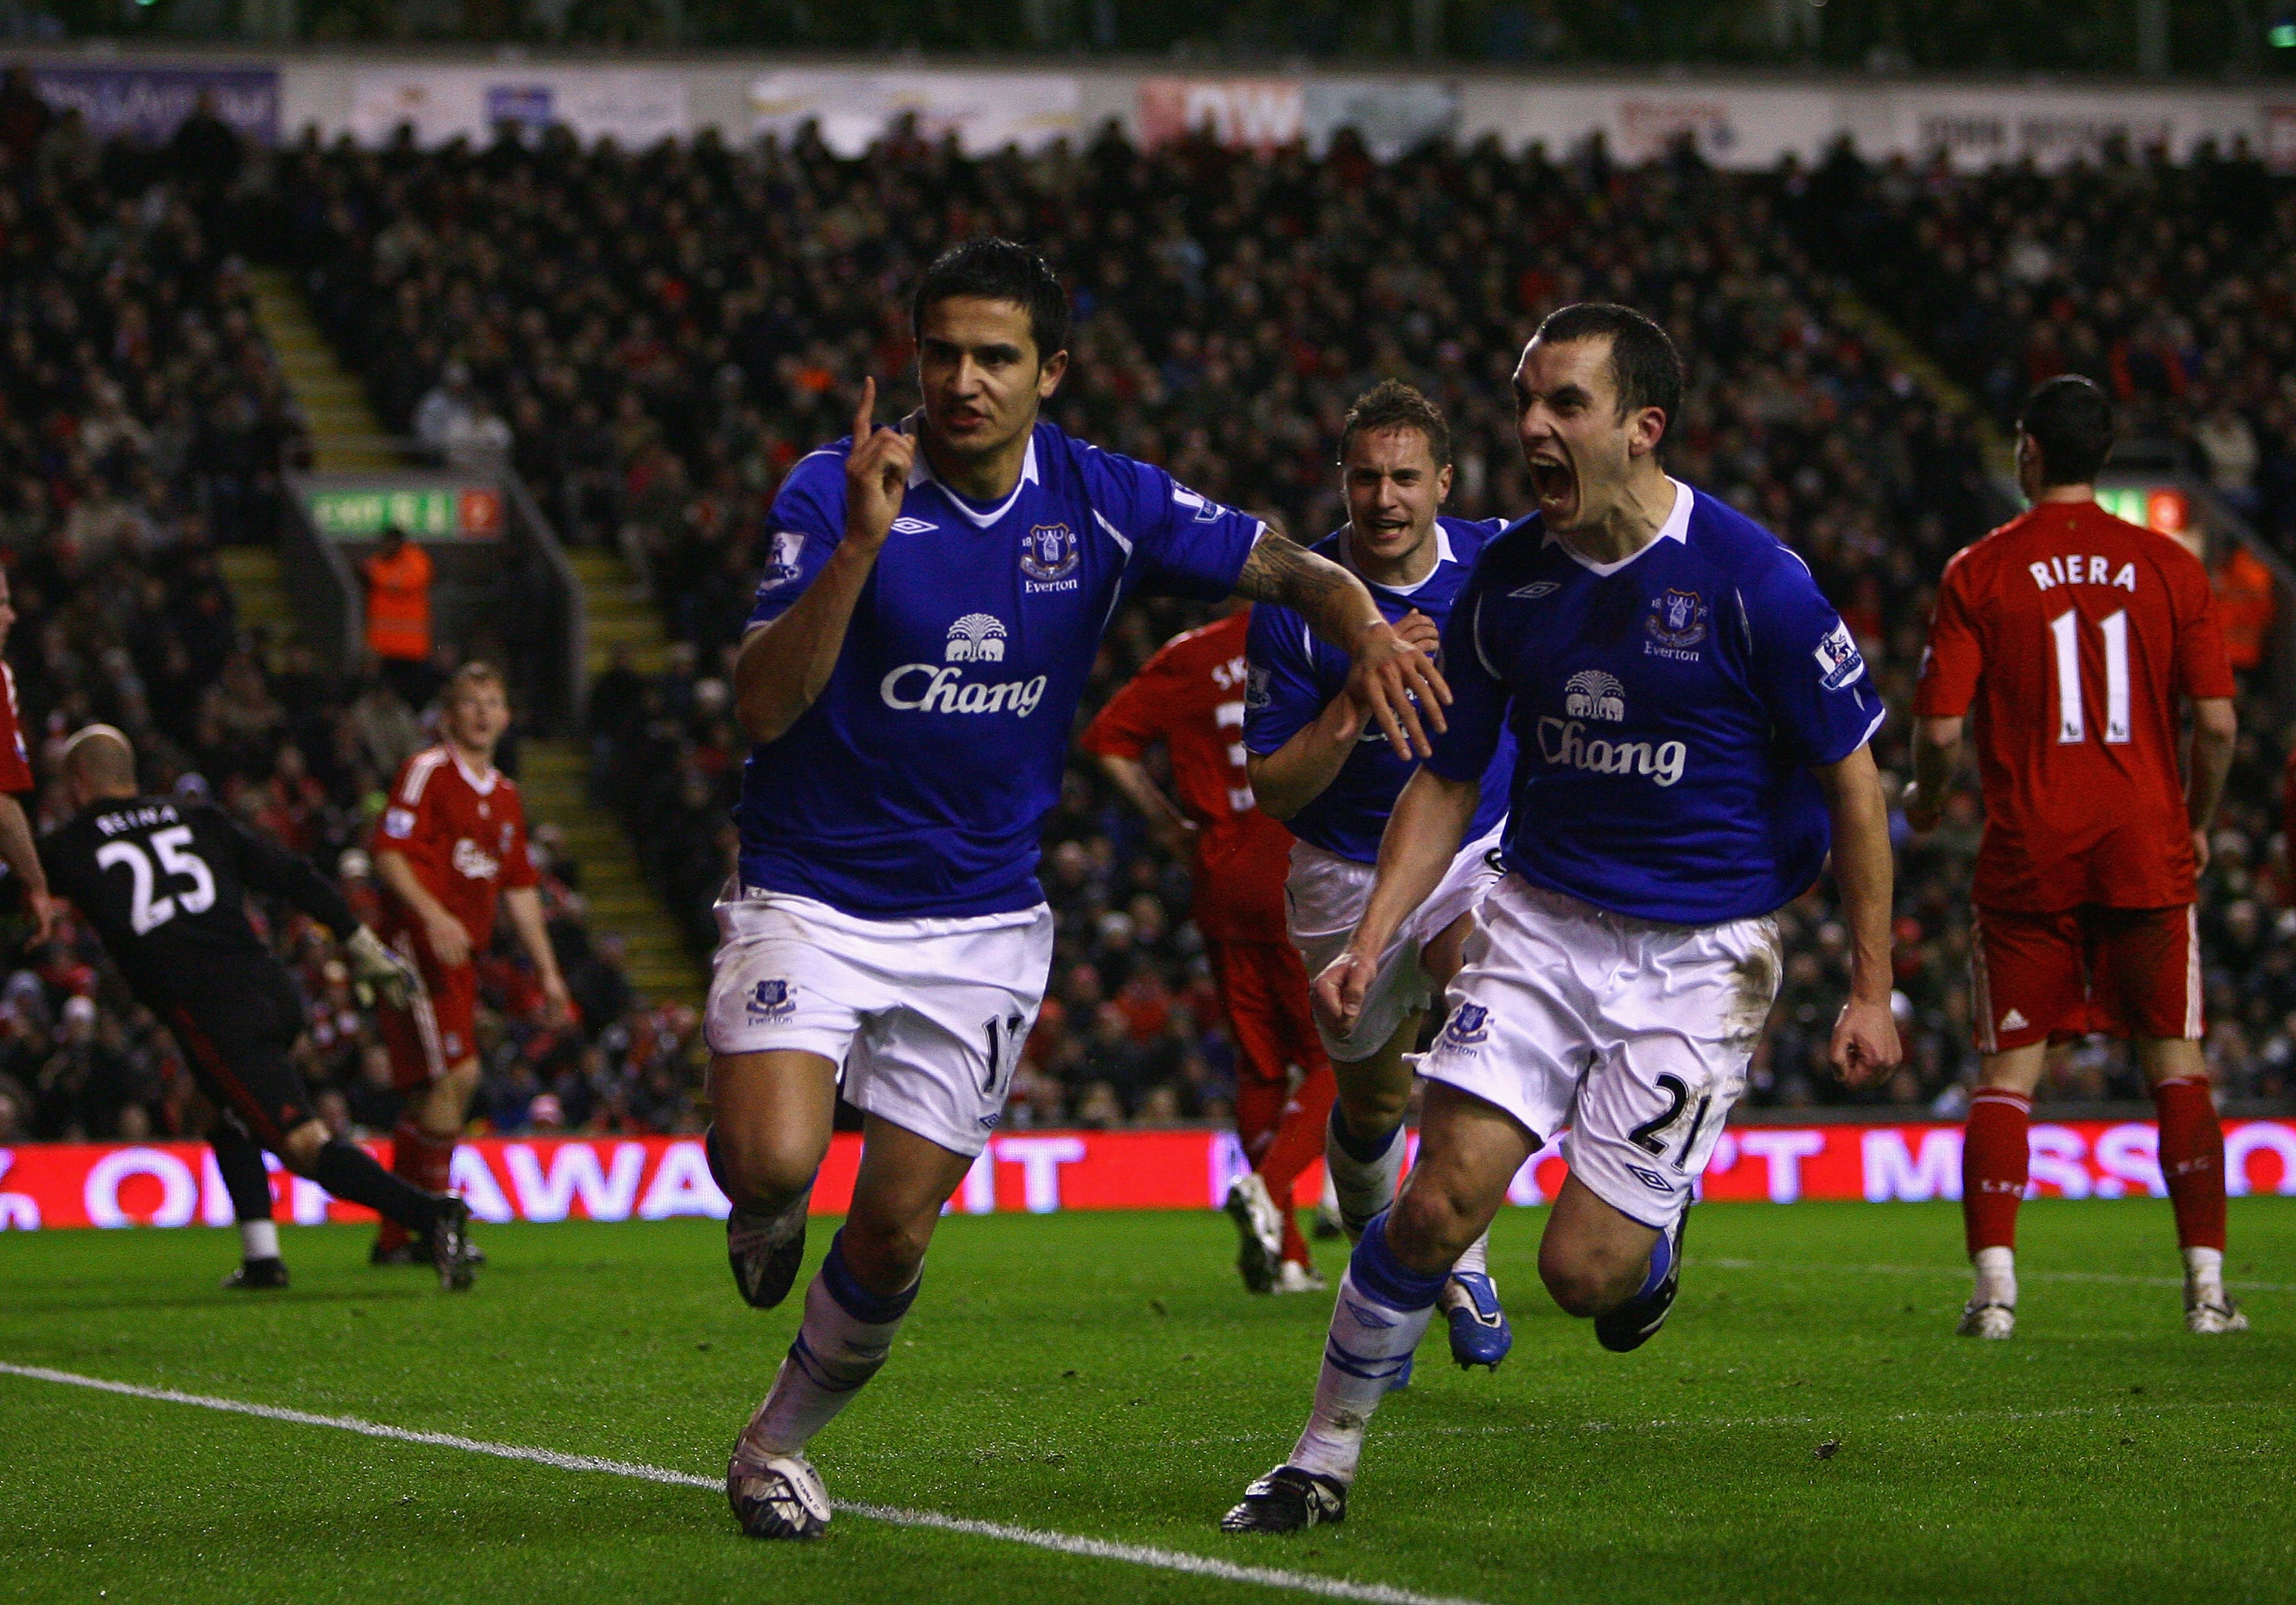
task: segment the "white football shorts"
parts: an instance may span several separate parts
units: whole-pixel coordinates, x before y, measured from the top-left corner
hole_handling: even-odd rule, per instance
[[[1345,1036],[1335,1036],[1317,1013],[1316,1026],[1329,1057],[1341,1064],[1369,1059],[1391,1037],[1407,1014],[1428,1006],[1432,990],[1419,962],[1421,948],[1477,905],[1502,873],[1488,863],[1505,829],[1502,825],[1459,850],[1432,895],[1402,924],[1384,952],[1354,1026]],[[1310,981],[1344,950],[1368,903],[1376,873],[1375,868],[1298,840],[1292,849],[1286,888],[1287,925],[1292,941],[1302,955]]]
[[[959,1154],[978,1155],[1000,1119],[1010,1083],[1044,997],[1054,946],[1054,921],[1049,906],[972,918],[875,921],[857,918],[806,897],[751,888],[731,894],[715,906],[720,934],[705,1015],[705,1038],[713,1054],[737,1054],[785,1049],[817,1053],[840,1067],[841,1091],[849,1102]]]
[[[1562,1152],[1573,1175],[1630,1219],[1663,1231],[1685,1206],[1735,1101],[1779,986],[1782,968],[1779,928],[1769,915],[1706,926],[1673,926],[1612,913],[1509,874],[1483,898],[1460,972],[1450,987],[1451,1014],[1418,1071],[1504,1109],[1545,1143],[1568,1126]]]

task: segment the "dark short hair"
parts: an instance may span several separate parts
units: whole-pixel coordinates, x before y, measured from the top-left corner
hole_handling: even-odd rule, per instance
[[[926,312],[941,301],[963,296],[1019,305],[1026,311],[1040,362],[1066,348],[1070,323],[1070,301],[1054,270],[1042,256],[1021,244],[995,236],[978,236],[949,248],[932,262],[919,283],[913,301],[913,333],[920,338]]]
[[[1357,397],[1345,417],[1340,443],[1340,460],[1344,463],[1357,433],[1408,427],[1421,431],[1427,440],[1435,465],[1439,469],[1451,462],[1450,440],[1447,421],[1439,406],[1417,389],[1397,379],[1383,380]]]
[[[1546,315],[1533,335],[1533,340],[1559,344],[1591,339],[1609,340],[1611,366],[1620,417],[1644,406],[1661,410],[1670,428],[1679,414],[1685,380],[1684,364],[1671,339],[1655,321],[1628,307],[1592,301],[1562,307]]]
[[[2112,402],[2100,387],[2086,377],[2067,373],[2043,381],[2029,394],[2018,426],[2040,448],[2043,487],[2090,483],[2104,464],[2114,441]]]

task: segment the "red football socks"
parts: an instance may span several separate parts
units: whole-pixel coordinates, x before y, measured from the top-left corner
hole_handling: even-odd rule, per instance
[[[1311,1072],[1298,1086],[1271,1142],[1256,1166],[1285,1224],[1283,1258],[1302,1264],[1311,1264],[1307,1244],[1297,1229],[1294,1189],[1297,1179],[1308,1165],[1323,1156],[1330,1110],[1336,1095],[1336,1082],[1328,1064]]]
[[[2180,1248],[2205,1248],[2223,1251],[2227,1239],[2224,1140],[2206,1078],[2179,1076],[2159,1083],[2151,1089],[2158,1119],[2160,1166],[2171,1199]]]
[[[2014,1247],[2017,1212],[2028,1183],[2030,1097],[2005,1089],[1982,1088],[1972,1096],[1966,1126],[1963,1159],[1963,1207],[1967,1252],[1973,1257],[1981,1249]]]
[[[402,1119],[394,1129],[392,1174],[428,1193],[440,1193],[448,1191],[455,1138],[432,1136],[409,1119]],[[384,1252],[393,1251],[408,1240],[406,1230],[387,1217],[380,1225],[376,1248]]]
[[[1247,1159],[1257,1166],[1273,1141],[1282,1120],[1290,1089],[1285,1082],[1267,1080],[1238,1073],[1234,1098],[1234,1121],[1236,1134]]]

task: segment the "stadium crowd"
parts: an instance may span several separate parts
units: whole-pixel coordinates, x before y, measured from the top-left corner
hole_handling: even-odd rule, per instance
[[[428,739],[422,717],[372,674],[347,680],[322,670],[308,651],[243,625],[217,565],[218,544],[273,539],[281,471],[303,451],[302,426],[256,323],[234,225],[198,131],[158,152],[91,143],[74,114],[49,115],[17,80],[0,89],[0,557],[13,592],[9,663],[37,773],[50,779],[63,736],[94,719],[119,725],[136,745],[147,790],[217,800],[250,825],[343,872],[356,896],[372,897],[360,846],[390,776]],[[489,963],[487,1118],[502,1130],[542,1126],[675,1129],[692,1125],[691,1011],[652,1009],[637,999],[582,919],[578,872],[547,825],[536,833],[554,937],[588,1027],[562,1037],[533,1028],[533,982],[504,943]],[[70,917],[0,982],[0,1142],[196,1134],[176,1044],[125,992],[83,923]],[[267,927],[313,1001],[306,1067],[329,1120],[387,1132],[397,1113],[386,1063],[324,932],[297,915]],[[0,941],[20,949],[31,926],[12,887]],[[62,823],[63,802],[53,790],[26,800],[40,827]]]
[[[1829,219],[1829,254],[2005,423],[2031,384],[2057,372],[2079,372],[2107,387],[2121,407],[2124,435],[2177,446],[2185,463],[2284,550],[2296,551],[2296,192],[2243,143],[2227,152],[2204,144],[2186,165],[2109,150],[2102,162],[2045,173],[2022,166],[1964,176],[1898,161],[1870,167],[1844,148],[1817,171],[1805,192],[1811,212]]]
[[[2238,233],[2177,236],[2190,184],[2237,188],[2248,170],[1962,176],[1848,163],[1758,176],[1717,173],[1686,152],[1643,167],[1436,146],[1382,165],[1344,135],[1325,153],[1134,149],[1111,133],[1083,150],[971,159],[897,133],[860,161],[840,161],[812,140],[736,151],[709,136],[637,154],[553,135],[482,150],[297,146],[269,159],[267,233],[302,273],[324,329],[364,374],[386,426],[445,442],[499,439],[568,540],[619,548],[647,581],[678,644],[660,676],[617,662],[591,690],[595,780],[700,948],[732,852],[727,813],[744,748],[730,713],[729,674],[778,482],[802,453],[839,435],[863,374],[907,389],[906,287],[947,240],[990,229],[1038,243],[1071,285],[1078,319],[1072,375],[1050,411],[1061,424],[1314,539],[1340,520],[1332,451],[1348,400],[1378,377],[1408,378],[1447,408],[1459,471],[1449,512],[1491,517],[1527,504],[1506,389],[1515,351],[1541,313],[1572,299],[1620,299],[1660,315],[1691,359],[1693,390],[1669,436],[1669,469],[1760,517],[1807,558],[1857,634],[1893,708],[1907,707],[1935,577],[1946,557],[2006,511],[1984,471],[1978,422],[1942,407],[1839,309],[1849,283],[1883,305],[1988,400],[2082,355],[2051,302],[1982,272],[1967,306],[1924,303],[1959,230],[1973,239],[2046,195],[2028,229],[2060,273],[2104,272],[2094,195],[2128,237],[2154,240],[2163,283],[2207,272],[2192,252],[2249,250]],[[307,659],[238,638],[202,540],[182,540],[110,584],[38,585],[66,511],[49,504],[10,561],[29,599],[15,655],[30,717],[200,733],[165,764],[330,853],[350,842],[385,765],[372,746],[380,727],[408,734],[414,716],[370,683],[323,689]],[[1231,1053],[1188,911],[1186,872],[1081,762],[1046,830],[1043,874],[1061,929],[1049,1001],[1015,1082],[1015,1123],[1111,1126],[1226,1117]],[[516,974],[496,975],[502,1011],[481,1104],[501,1124],[673,1126],[692,1119],[691,1018],[638,1005],[579,924],[578,875],[561,861],[547,885],[588,1028],[563,1044],[520,1024]],[[2296,1060],[2296,962],[2286,957],[2277,712],[2252,700],[2204,902],[2214,1059],[2227,1096],[2277,1096]],[[1937,838],[1901,841],[1898,969],[1910,1055],[1881,1101],[1953,1110],[1969,1074],[1965,884],[1979,819],[1967,796]],[[1846,975],[1846,938],[1823,887],[1787,910],[1789,968],[1748,1102],[1793,1109],[1849,1097],[1822,1071],[1827,1029]],[[2246,333],[2194,316],[2213,345],[2185,364],[2264,437],[2288,416],[2254,386],[2286,264],[2249,257]],[[1086,717],[1167,637],[1206,618],[1201,607],[1144,599],[1119,614],[1096,669]],[[2207,419],[2145,357],[2108,368],[2139,428],[2180,420],[2205,450]],[[312,1049],[352,1118],[377,1115],[364,1048],[322,1021]],[[2134,1096],[2141,1084],[2119,1052],[2085,1048],[2058,1075],[2060,1097]],[[188,692],[151,664],[177,632],[212,635]],[[1966,365],[2021,315],[2035,329],[2009,379]],[[10,340],[48,303],[11,288]],[[1884,768],[1904,771],[1903,718],[1878,738]],[[2252,483],[2268,509],[2273,448],[2259,443]],[[1995,319],[1976,337],[1944,326],[1946,313]],[[1915,249],[1939,253],[1925,277],[1903,271]],[[218,365],[251,376],[266,360],[253,353]],[[1832,205],[1859,226],[1820,227]]]
[[[992,228],[1041,245],[1072,287],[1078,321],[1072,374],[1051,411],[1064,426],[1315,537],[1340,519],[1332,449],[1348,399],[1379,376],[1407,377],[1447,407],[1458,445],[1454,512],[1484,517],[1525,504],[1505,385],[1521,340],[1546,308],[1586,296],[1623,299],[1660,314],[1690,354],[1693,392],[1671,433],[1670,468],[1756,513],[1805,554],[1857,633],[1894,707],[1906,707],[1935,577],[1947,556],[2005,511],[1984,473],[1975,422],[1943,409],[1835,310],[1844,280],[1882,276],[1830,242],[1814,262],[1813,196],[1844,172],[1722,175],[1687,154],[1624,170],[1591,148],[1568,160],[1435,147],[1381,165],[1344,136],[1326,153],[1242,154],[1197,143],[1144,152],[1109,133],[1083,151],[972,159],[896,133],[864,160],[840,162],[811,140],[735,152],[708,138],[636,155],[556,139],[473,151],[300,149],[282,174],[299,258],[340,349],[370,355],[369,383],[395,425],[443,402],[512,422],[514,455],[572,539],[617,545],[647,578],[682,646],[671,672],[650,681],[618,666],[593,697],[601,783],[637,831],[652,874],[708,940],[704,904],[725,873],[741,746],[727,704],[729,652],[745,616],[775,487],[801,453],[841,433],[849,394],[865,373],[905,382],[906,286],[947,240]],[[1046,833],[1045,881],[1062,921],[1051,1000],[1019,1083],[1020,1119],[1109,1124],[1220,1114],[1229,1052],[1186,914],[1185,874],[1081,764]],[[2277,1090],[2296,1033],[2254,1003],[2280,905],[2270,856],[2279,733],[2258,705],[2210,895],[2221,1064],[2234,1095]],[[1914,1052],[1884,1100],[1951,1107],[1968,1069],[1964,878],[1977,822],[1967,803],[1951,830],[1906,852],[1898,959]],[[1791,910],[1790,969],[1752,1101],[1800,1106],[1846,1096],[1820,1072],[1832,1003],[1844,977],[1842,936],[1823,890]],[[1086,712],[1200,610],[1143,601],[1116,621]],[[2061,1090],[2079,1097],[2136,1093],[2134,1072],[2109,1052],[2076,1058]],[[1903,768],[1903,724],[1880,740],[1884,766]],[[1882,192],[1890,176],[1857,168],[1856,193]],[[1871,257],[1897,247],[1877,231],[1858,248]]]

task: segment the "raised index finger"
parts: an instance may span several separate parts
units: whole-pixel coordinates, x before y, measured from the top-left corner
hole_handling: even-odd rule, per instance
[[[873,430],[873,410],[875,397],[873,376],[867,376],[865,380],[857,407],[851,438],[853,446],[858,447],[868,440]]]

